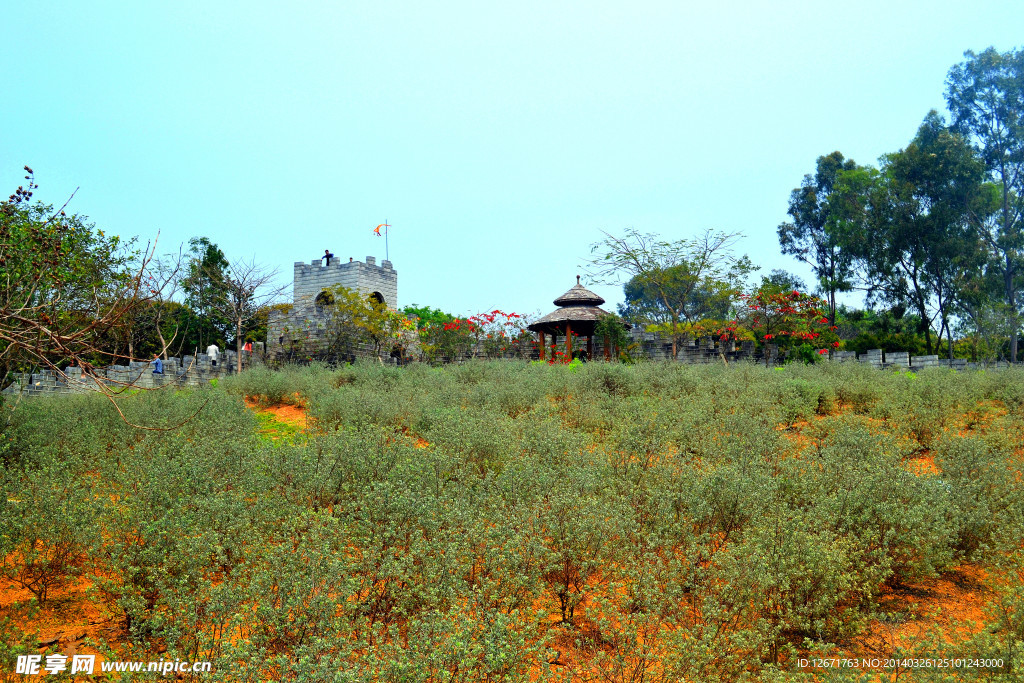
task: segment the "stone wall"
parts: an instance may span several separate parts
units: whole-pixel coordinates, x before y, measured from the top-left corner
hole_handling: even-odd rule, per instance
[[[315,260],[307,264],[303,262],[294,262],[293,301],[296,307],[312,305],[316,297],[326,289],[340,285],[368,296],[377,292],[389,308],[398,308],[397,274],[390,261],[384,260],[378,267],[375,257],[367,256],[365,262],[332,259],[330,266],[323,265],[321,260]]]
[[[97,392],[104,388],[115,392],[125,389],[151,389],[165,386],[194,387],[209,385],[211,380],[235,373],[237,368],[236,352],[228,350],[223,353],[215,366],[206,354],[169,359],[163,362],[163,375],[153,374],[153,366],[148,362],[133,362],[127,365],[115,365],[102,369],[96,377],[84,376],[80,367],[66,367],[62,374],[51,370],[44,370],[37,373],[16,373],[14,383],[2,391],[6,394],[40,395]],[[243,371],[253,359],[251,353],[243,351],[242,362]]]
[[[236,373],[236,353],[228,349],[215,367],[206,354],[164,360],[164,375],[154,375],[149,361],[106,367],[98,376],[109,389],[116,391],[125,388],[151,389],[166,386],[191,387],[209,386],[211,380]],[[880,369],[915,371],[929,367],[950,367],[955,370],[996,369],[1009,367],[1010,363],[1003,361],[987,364],[971,362],[961,359],[940,359],[937,355],[911,356],[906,352],[887,352],[876,348],[859,355],[850,351],[832,352],[829,362],[860,363]],[[29,396],[80,393],[100,390],[96,379],[82,376],[81,368],[67,367],[63,375],[47,370],[32,374],[15,373],[15,383],[3,390],[5,394],[23,394]],[[678,349],[677,362],[692,364],[711,364],[744,360],[764,363],[763,352],[754,353],[754,342],[720,342],[711,337],[683,342]],[[653,333],[632,332],[631,337],[637,346],[633,355],[657,361],[672,360],[671,340]],[[536,342],[524,341],[503,357],[537,360],[540,355]],[[376,358],[374,350],[365,344],[351,348],[346,356],[331,359],[337,361],[351,361],[357,358]],[[464,362],[471,359],[485,359],[489,357],[480,345],[465,359],[447,359],[447,362]],[[605,356],[602,340],[594,339],[594,358],[599,361]],[[385,358],[384,362],[390,364],[416,360],[416,353],[409,353],[405,359]],[[243,371],[254,360],[253,353],[243,352]],[[772,359],[778,358],[778,347],[769,344],[766,349]],[[302,355],[292,358],[278,358],[278,360],[304,362],[308,356]],[[256,358],[264,357],[262,344],[256,350]],[[586,349],[583,343],[577,345],[574,350]],[[559,346],[564,351],[564,341]]]

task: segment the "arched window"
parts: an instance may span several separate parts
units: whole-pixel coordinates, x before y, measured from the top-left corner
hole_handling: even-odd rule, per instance
[[[385,304],[385,300],[383,296],[380,292],[375,291],[369,297],[370,301],[376,304],[381,304],[381,305]]]
[[[325,309],[335,303],[334,295],[325,289],[315,298],[314,303],[317,314],[322,315],[325,313]]]

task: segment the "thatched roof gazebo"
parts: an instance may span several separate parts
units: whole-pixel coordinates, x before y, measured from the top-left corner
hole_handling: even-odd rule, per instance
[[[552,345],[556,344],[559,334],[566,338],[566,353],[572,358],[572,335],[587,336],[586,359],[593,359],[593,338],[598,318],[609,314],[598,306],[606,301],[580,284],[580,276],[577,274],[577,284],[552,302],[559,308],[529,325],[528,329],[539,334],[540,359],[546,359],[546,335],[550,334],[552,338]],[[605,356],[609,356],[610,348],[606,340],[605,347]],[[628,323],[622,322],[623,327],[627,330],[631,327]]]

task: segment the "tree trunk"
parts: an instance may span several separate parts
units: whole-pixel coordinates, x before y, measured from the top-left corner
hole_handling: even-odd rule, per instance
[[[237,350],[236,365],[236,374],[241,374],[242,366],[242,351],[243,343],[241,333],[242,328],[241,319],[238,319],[236,329],[236,346]]]
[[[1016,303],[1013,282],[1013,265],[1011,255],[1007,253],[1005,259],[1004,283],[1008,305],[1012,318],[1012,328],[1010,338],[1010,361],[1014,363],[1017,361],[1018,341],[1018,325]]]
[[[1018,341],[1018,324],[1014,285],[1014,275],[1015,265],[1008,249],[1005,256],[1006,267],[1004,273],[1004,281],[1008,305],[1011,312],[1013,325],[1010,337],[1010,360],[1013,364],[1017,361]],[[1000,175],[1002,190],[1003,238],[1009,238],[1011,225],[1010,211],[1008,198],[1009,190],[1007,183],[1007,175],[1005,160],[1001,158],[1000,163]]]

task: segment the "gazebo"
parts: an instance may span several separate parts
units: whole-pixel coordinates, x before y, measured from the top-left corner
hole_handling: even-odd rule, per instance
[[[573,357],[572,346],[573,335],[586,336],[586,359],[593,359],[593,338],[598,318],[609,314],[598,306],[606,301],[580,284],[580,276],[576,275],[577,284],[552,302],[559,308],[529,325],[528,329],[539,334],[540,359],[546,359],[546,335],[552,335],[552,345],[556,344],[559,335],[565,336],[567,356]],[[605,356],[609,357],[610,349],[606,341],[605,346]],[[627,323],[621,323],[626,330],[632,327]]]

